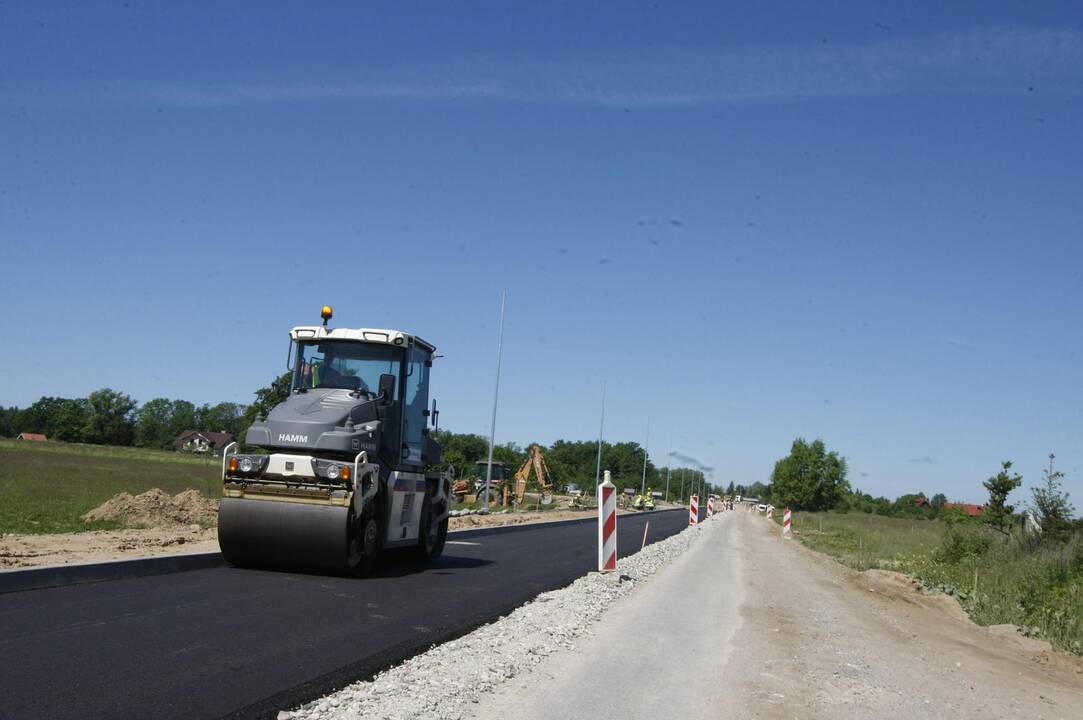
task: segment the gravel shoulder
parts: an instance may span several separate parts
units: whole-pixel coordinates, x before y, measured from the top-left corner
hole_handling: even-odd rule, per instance
[[[758,718],[968,718],[1083,718],[1083,660],[1051,651],[1047,644],[1018,636],[1010,627],[982,628],[972,623],[954,600],[943,595],[923,596],[906,576],[882,571],[856,572],[779,535],[778,525],[740,511],[745,599],[741,609],[742,623],[733,640],[730,660],[714,682],[727,690],[716,707],[718,716]]]

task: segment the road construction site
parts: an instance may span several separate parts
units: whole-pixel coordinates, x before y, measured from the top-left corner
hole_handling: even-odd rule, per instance
[[[783,529],[771,521],[773,506],[694,494],[689,508],[663,508],[646,484],[646,452],[640,488],[617,489],[607,469],[595,500],[578,487],[562,509],[541,448],[535,444],[517,472],[488,459],[460,478],[432,436],[440,412],[428,402],[428,373],[436,348],[417,337],[395,331],[328,327],[333,309],[323,307],[323,324],[292,329],[293,377],[278,404],[256,416],[242,447],[234,441],[222,449],[222,499],[216,503],[193,490],[118,495],[83,516],[85,520],[166,526],[167,540],[130,544],[138,554],[217,544],[221,551],[0,572],[0,645],[11,662],[0,675],[0,715],[24,718],[430,718],[434,720],[571,717],[680,718],[749,717],[1083,717],[1083,663],[1005,628],[976,628],[951,598],[924,596],[906,577],[885,571],[849,572],[790,539],[792,515],[782,508]],[[29,564],[50,557],[49,552],[4,548],[4,555]],[[494,507],[475,507],[484,494]]]
[[[855,572],[780,536],[779,526],[739,507],[689,529],[685,510],[622,515],[618,521],[619,572],[596,574],[596,519],[452,532],[444,556],[431,565],[391,556],[370,578],[348,578],[242,569],[229,566],[0,595],[0,640],[9,656],[21,658],[0,677],[5,716],[32,718],[145,717],[364,718],[478,718],[569,716],[739,718],[1083,717],[1083,661],[1018,635],[1012,627],[976,627],[950,596],[922,594],[905,576],[883,571]],[[649,521],[646,550],[638,552]]]

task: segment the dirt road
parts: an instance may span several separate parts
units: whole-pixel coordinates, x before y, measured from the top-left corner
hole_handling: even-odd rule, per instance
[[[1083,718],[1083,660],[1050,651],[1046,645],[1017,636],[1010,628],[988,629],[973,625],[950,597],[920,595],[904,577],[887,572],[857,573],[780,536],[778,525],[739,510],[725,514],[710,540],[652,578],[647,586],[605,616],[592,637],[572,651],[550,657],[517,686],[481,702],[474,717],[491,720],[508,717],[534,717],[522,708],[558,709],[536,715],[590,716],[593,702],[596,716],[653,719],[658,717],[802,719],[929,718]],[[570,712],[561,697],[578,697],[577,712]],[[700,639],[687,633],[693,621],[700,629]],[[702,609],[709,606],[711,621],[705,625]],[[688,575],[693,562],[700,581]],[[721,584],[705,581],[707,575],[724,580]],[[680,709],[658,715],[659,708]],[[591,671],[608,668],[601,677]]]
[[[724,705],[735,715],[760,718],[1016,718],[1083,718],[1083,660],[1050,651],[1047,645],[1018,636],[1011,628],[981,628],[970,622],[954,600],[943,595],[922,596],[904,576],[880,571],[858,573],[779,535],[777,525],[739,511],[742,516],[745,602],[741,608],[742,625],[734,640],[732,658],[721,674],[721,681],[732,691]]]

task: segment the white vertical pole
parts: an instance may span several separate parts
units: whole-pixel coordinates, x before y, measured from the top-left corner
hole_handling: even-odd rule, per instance
[[[645,480],[647,468],[647,463],[649,451],[649,439],[650,419],[648,415],[647,421],[646,438],[644,450],[644,456],[643,471],[641,489],[641,495],[645,494]]]
[[[598,443],[596,469],[595,486],[595,495],[597,495],[597,489],[599,485],[600,477],[600,467],[602,456],[602,449],[604,429],[605,406],[606,392],[606,384],[603,382],[603,388],[600,426]]]
[[[665,494],[665,499],[667,503],[671,500],[669,498],[670,478],[670,467],[672,460],[671,456],[672,454],[672,442],[670,442],[669,447],[669,455],[667,455],[666,489]]]
[[[504,325],[506,297],[506,288],[502,293],[500,321],[498,339],[498,351],[494,392],[494,398],[491,422],[488,461],[486,472],[484,508],[488,511],[490,504],[492,467],[495,437],[495,426],[497,414],[500,374],[502,354],[502,341]],[[505,478],[504,482],[509,482],[510,478]]]

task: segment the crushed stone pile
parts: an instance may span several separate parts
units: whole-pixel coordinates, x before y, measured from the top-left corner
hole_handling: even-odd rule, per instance
[[[83,515],[82,519],[86,521],[104,520],[115,521],[126,527],[164,527],[182,525],[214,525],[217,519],[218,503],[214,500],[205,497],[193,488],[171,496],[157,487],[135,496],[128,493],[121,493]]]
[[[631,592],[636,585],[686,550],[710,527],[710,523],[687,529],[620,561],[617,573],[604,575],[593,573],[579,579],[566,588],[545,593],[511,613],[456,640],[438,646],[376,676],[371,682],[360,682],[294,710],[280,712],[277,720],[359,720],[366,717],[390,720],[460,720],[469,715],[469,708],[493,688],[529,670],[555,651],[574,649],[576,639],[590,632],[590,626],[615,601]]]

